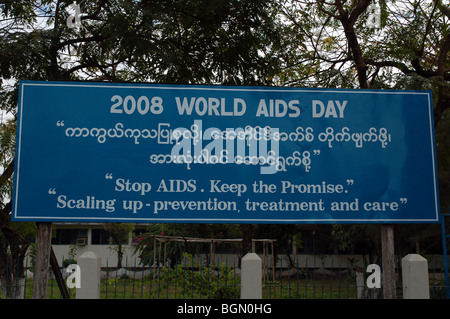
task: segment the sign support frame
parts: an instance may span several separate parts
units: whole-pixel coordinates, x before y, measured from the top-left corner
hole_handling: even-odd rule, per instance
[[[381,225],[382,263],[382,273],[383,295],[384,299],[396,299],[396,293],[395,270],[395,252],[394,229],[394,225],[390,224],[383,224]]]

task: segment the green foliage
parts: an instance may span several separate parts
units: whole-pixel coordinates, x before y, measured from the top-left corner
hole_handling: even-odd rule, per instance
[[[2,172],[7,169],[14,155],[15,145],[15,122],[11,119],[7,119],[4,123],[0,123],[0,171]],[[12,191],[13,183],[12,179],[4,179],[0,174],[0,207],[2,207],[3,203],[7,203],[11,196]]]
[[[72,264],[77,264],[77,260],[75,259],[76,253],[78,246],[75,244],[71,244],[69,250],[68,255],[68,259],[64,259],[63,261],[62,268],[65,268]]]
[[[127,244],[129,237],[131,233],[134,229],[134,224],[122,223],[105,223],[104,226],[105,230],[108,231],[111,237],[111,245],[109,248],[116,253],[117,253],[118,259],[117,267],[120,268],[122,267],[122,261],[124,252],[124,248],[123,244]]]
[[[360,238],[359,234],[361,234],[361,225],[347,225],[337,224],[332,226],[331,236],[336,245],[341,251],[345,251],[350,250],[354,248]]]
[[[161,257],[162,259],[160,248],[160,242],[156,242],[156,248],[155,245],[155,236],[178,237],[198,237],[199,234],[198,229],[198,225],[192,224],[151,224],[147,229],[146,233],[134,239],[135,249],[135,253],[138,253],[143,264],[150,265],[155,261],[155,254],[157,259]],[[163,248],[172,265],[178,260],[180,260],[184,252],[188,252],[191,254],[199,253],[201,247],[196,243],[189,243],[186,241],[168,241],[167,245]],[[161,260],[160,262],[166,262]]]
[[[67,27],[66,20],[69,14],[66,10],[72,2],[38,1],[28,1],[18,4],[7,4],[0,7],[5,17],[17,17],[19,22],[9,23],[11,27],[18,25],[19,32],[3,32],[0,42],[0,77],[7,79],[82,79],[101,77],[110,80],[144,81],[177,83],[236,84],[267,84],[278,62],[275,51],[270,47],[277,43],[278,34],[270,15],[270,1],[262,0],[229,1],[197,0],[168,2],[164,1],[82,1],[80,5],[83,16],[81,29],[77,31]],[[28,22],[30,28],[26,31],[20,23]],[[37,19],[44,20],[47,24],[37,24]]]
[[[110,233],[112,238],[112,244],[125,243],[127,243],[129,236],[129,235],[134,229],[134,224],[124,223],[106,223],[103,225],[104,229]]]
[[[192,298],[227,299],[238,299],[240,296],[240,276],[237,276],[234,269],[224,263],[217,267],[209,266],[204,266],[198,263],[190,254],[184,253],[181,261],[173,268],[164,267],[160,269],[159,282],[162,286],[169,284],[176,285],[181,287],[180,297]]]
[[[181,259],[182,255],[186,252],[192,255],[203,253],[209,253],[210,249],[210,242],[201,243],[197,242],[190,242],[184,239],[191,238],[214,238],[218,239],[223,238],[227,235],[232,236],[236,235],[236,225],[218,225],[196,224],[183,224],[177,223],[175,224],[152,224],[147,228],[147,232],[134,238],[133,243],[135,246],[135,254],[138,254],[144,264],[151,265],[155,259],[163,258],[165,253],[171,264],[173,266],[176,261]],[[160,241],[157,241],[155,247],[155,236],[161,237]],[[166,262],[161,260],[160,262]]]
[[[444,213],[450,212],[450,152],[450,113],[448,109],[444,114],[439,124],[436,128],[435,137],[436,135],[436,143],[437,161],[439,176],[439,193],[441,205],[441,211]]]

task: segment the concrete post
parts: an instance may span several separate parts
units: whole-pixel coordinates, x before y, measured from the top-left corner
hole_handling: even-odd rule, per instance
[[[357,294],[357,298],[360,299],[364,299],[365,297],[365,293],[364,295],[365,289],[364,272],[356,270],[356,276]]]
[[[402,280],[403,284],[403,299],[430,299],[429,288],[428,265],[427,260],[421,256],[417,254],[409,254],[402,259],[402,272],[403,276]]]
[[[247,253],[242,259],[241,282],[241,299],[262,299],[262,261],[260,257],[255,253]]]
[[[76,288],[76,299],[100,299],[101,262],[101,258],[97,256],[94,252],[88,251],[81,255],[78,259],[77,263],[80,268],[81,275],[80,276],[80,288]]]

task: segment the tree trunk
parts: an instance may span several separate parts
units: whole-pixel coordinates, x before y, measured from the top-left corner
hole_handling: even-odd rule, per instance
[[[336,7],[339,14],[338,18],[342,24],[352,58],[355,64],[356,70],[357,72],[359,85],[362,90],[368,88],[367,73],[368,68],[363,57],[361,47],[360,47],[356,33],[354,29],[354,25],[359,16],[365,11],[370,3],[370,0],[363,0],[358,2],[352,13],[350,14],[345,10],[342,1],[336,1],[335,3]]]
[[[51,234],[52,224],[48,222],[43,223],[38,223],[38,235],[36,247],[36,254],[35,275],[33,291],[33,299],[45,299],[47,292],[47,287],[49,272],[49,263],[51,247]]]
[[[117,249],[118,262],[117,260],[117,269],[118,269],[122,268],[123,252],[122,244],[121,244],[119,240],[118,244]]]
[[[241,257],[245,256],[247,253],[252,252],[252,248],[253,230],[253,225],[251,224],[241,224],[242,238],[242,250]]]
[[[10,254],[8,254],[8,250],[4,243],[0,243],[0,286],[4,295],[8,298],[15,299],[23,299],[23,283],[25,276],[24,267],[23,265],[25,253],[28,247],[28,245],[22,248],[20,247],[16,247],[12,249]]]
[[[2,276],[0,279],[0,284],[2,293],[9,299],[24,299],[24,284],[25,278],[23,277],[18,277],[13,274],[7,276]]]
[[[18,299],[23,298],[23,286],[22,284],[25,277],[25,273],[24,260],[30,243],[23,238],[13,229],[7,224],[7,210],[5,210],[0,211],[0,228],[2,235],[0,238],[0,285],[4,294],[7,298]]]

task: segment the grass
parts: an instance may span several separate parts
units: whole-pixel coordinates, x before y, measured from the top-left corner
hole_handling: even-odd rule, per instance
[[[212,282],[208,284],[207,280],[193,284],[192,281],[187,281],[186,278],[173,278],[158,280],[153,280],[152,275],[141,279],[134,279],[127,276],[123,276],[116,278],[102,279],[100,287],[100,299],[180,299],[184,298],[193,299],[207,299],[215,297],[216,291],[221,291],[227,298],[239,298],[240,285],[233,281],[222,283]],[[285,278],[281,281],[267,281],[263,283],[263,299],[351,299],[356,298],[356,288],[353,281],[346,282],[346,278],[330,278],[326,276],[316,276],[316,278],[304,278],[300,279],[294,278],[289,279]],[[47,299],[62,299],[56,280],[52,278],[48,282],[47,293]],[[28,278],[26,282],[25,299],[32,299],[34,281]],[[68,289],[71,300],[76,298],[76,289]],[[186,272],[189,277],[192,272]],[[197,285],[202,285],[201,290]]]

